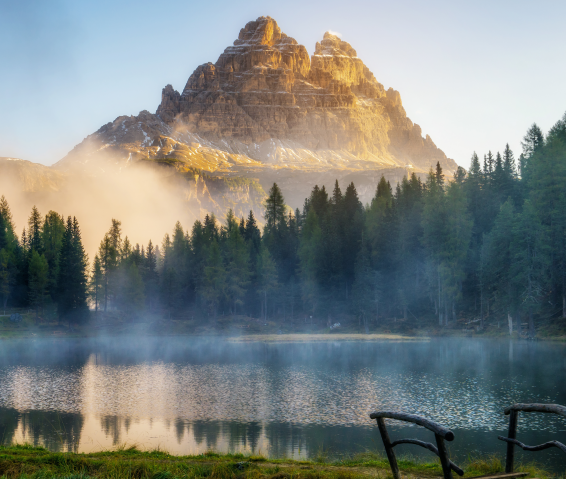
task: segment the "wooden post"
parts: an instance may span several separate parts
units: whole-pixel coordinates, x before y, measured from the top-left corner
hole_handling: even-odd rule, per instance
[[[383,418],[377,418],[376,420],[382,439],[386,452],[392,471],[394,479],[401,479],[401,477],[396,458],[386,427],[385,423]]]
[[[444,479],[453,479],[450,463],[444,439],[441,435],[435,434],[438,449],[438,453],[441,463],[443,471]]]
[[[518,415],[518,411],[514,410],[511,410],[509,416],[509,425],[508,438],[512,439],[516,439],[517,429]],[[507,473],[512,473],[514,465],[514,444],[509,442],[508,441],[507,446],[506,464],[505,471]]]

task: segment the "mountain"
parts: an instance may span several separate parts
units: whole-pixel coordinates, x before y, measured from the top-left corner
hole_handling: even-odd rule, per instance
[[[243,27],[232,46],[227,47],[215,63],[207,63],[196,68],[180,94],[169,84],[162,91],[162,100],[154,115],[146,110],[135,116],[122,116],[105,125],[78,145],[54,166],[57,171],[66,172],[87,170],[94,174],[101,174],[108,164],[129,167],[142,164],[190,175],[190,181],[206,176],[227,185],[233,183],[241,185],[244,178],[253,191],[265,191],[275,180],[279,183],[289,204],[294,207],[300,206],[315,184],[331,187],[337,178],[343,184],[354,180],[363,201],[370,201],[381,174],[396,182],[413,170],[422,176],[438,162],[449,176],[458,166],[439,149],[428,135],[423,139],[421,128],[407,117],[399,93],[391,88],[386,91],[348,43],[327,31],[311,57],[304,46],[282,32],[276,21],[269,17],[261,17]]]
[[[66,174],[55,169],[39,164],[17,158],[0,157],[0,189],[3,190],[8,188],[12,189],[14,188],[22,192],[32,193],[42,191],[59,191],[66,180]]]

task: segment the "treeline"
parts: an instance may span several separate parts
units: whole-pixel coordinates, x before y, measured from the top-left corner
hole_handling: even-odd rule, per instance
[[[566,317],[566,114],[545,136],[535,123],[526,134],[517,160],[507,144],[502,153],[487,153],[482,160],[474,153],[468,173],[460,167],[452,178],[446,179],[439,164],[423,181],[413,173],[394,188],[382,177],[370,205],[362,205],[352,182],[343,193],[337,181],[332,191],[315,187],[301,210],[290,211],[276,183],[266,199],[263,231],[251,211],[247,218],[237,219],[230,210],[222,225],[211,214],[185,232],[178,222],[171,236],[166,235],[160,247],[133,245],[122,235],[120,222],[114,219],[87,273],[78,223],[50,211],[43,221],[34,207],[27,228],[18,240],[5,199],[0,202],[0,293],[5,303],[34,306],[39,312],[48,300],[57,303],[60,316],[80,318],[88,304],[96,311],[119,310],[132,317],[145,310],[173,318],[194,317],[213,322],[220,315],[246,315],[283,321],[298,319],[327,324],[350,317],[368,330],[389,317],[421,322],[434,317],[439,325],[446,326],[463,316],[476,321],[480,327],[505,321],[520,329],[523,321],[529,324],[529,334],[534,335],[536,319]]]

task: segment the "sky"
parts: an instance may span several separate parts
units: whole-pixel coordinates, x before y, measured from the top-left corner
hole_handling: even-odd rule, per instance
[[[169,83],[181,91],[194,68],[209,61],[215,62],[224,49],[231,45],[247,22],[265,14],[275,18],[282,30],[313,53],[315,44],[330,29],[352,45],[380,83],[399,91],[407,114],[447,155],[466,168],[473,152],[501,151],[508,142],[518,157],[521,139],[534,121],[546,132],[566,111],[566,39],[564,35],[565,1],[484,1],[432,0],[424,1],[328,0],[322,1],[290,0],[275,2],[248,0],[244,2],[176,0],[165,2],[141,0],[0,0],[0,156],[16,157],[48,165],[59,160],[78,143],[106,123],[122,115],[136,115],[144,109],[154,113],[161,99],[161,89]]]

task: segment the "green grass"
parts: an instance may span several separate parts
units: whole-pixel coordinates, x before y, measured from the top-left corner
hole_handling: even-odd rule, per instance
[[[174,456],[160,450],[141,451],[134,447],[86,454],[64,453],[53,453],[43,448],[26,445],[17,445],[0,448],[0,479],[212,479],[321,479],[390,478],[391,474],[387,460],[382,456],[369,452],[331,462],[323,453],[316,460],[302,461],[286,459],[268,459],[260,455],[220,454],[211,451],[197,456]],[[439,462],[426,463],[408,459],[398,459],[402,475],[418,478],[439,477],[443,474]],[[484,458],[471,458],[462,466],[466,472],[464,478],[503,471],[502,461],[494,456]],[[552,478],[551,474],[533,465],[517,467],[529,473],[529,477]]]

